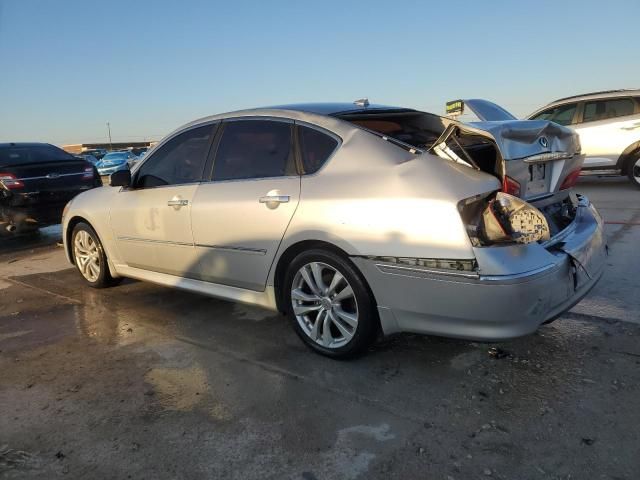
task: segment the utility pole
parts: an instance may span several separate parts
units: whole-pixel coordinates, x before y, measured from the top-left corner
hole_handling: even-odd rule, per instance
[[[106,123],[108,130],[108,135],[109,139],[110,151],[112,151],[113,150],[112,145],[111,133],[110,128],[110,123],[108,122]]]

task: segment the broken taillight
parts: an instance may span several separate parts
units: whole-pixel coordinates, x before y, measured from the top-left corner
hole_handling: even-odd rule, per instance
[[[24,187],[24,183],[13,174],[11,173],[0,173],[0,182],[5,188],[10,189],[18,189]]]
[[[471,199],[460,203],[459,209],[473,246],[485,246],[500,243],[529,243],[547,240],[551,237],[548,223],[542,212],[532,205],[515,196],[498,191],[495,196]]]
[[[520,183],[510,177],[505,175],[503,179],[502,186],[502,192],[515,196],[520,196],[521,188]]]
[[[576,184],[579,177],[580,176],[581,168],[578,168],[569,173],[566,177],[562,183],[559,190],[563,190],[571,188]]]

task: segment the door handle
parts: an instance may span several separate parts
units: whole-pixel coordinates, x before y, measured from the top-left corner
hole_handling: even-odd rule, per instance
[[[182,199],[178,197],[174,197],[166,203],[168,204],[166,205],[174,207],[175,210],[179,209],[183,206],[187,206],[189,203],[189,201],[185,199]]]
[[[268,195],[259,198],[259,203],[288,203],[290,200],[290,196],[288,195]]]

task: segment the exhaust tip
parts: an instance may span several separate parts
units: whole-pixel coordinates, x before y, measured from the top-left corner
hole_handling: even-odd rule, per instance
[[[6,230],[11,233],[15,232],[17,228],[15,225],[11,224],[10,224],[6,226]]]

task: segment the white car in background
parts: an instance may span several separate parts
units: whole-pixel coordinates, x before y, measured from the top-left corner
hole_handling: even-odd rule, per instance
[[[614,175],[627,175],[633,184],[640,187],[640,89],[635,90],[617,90],[593,93],[559,99],[537,110],[528,116],[528,120],[545,120],[569,127],[579,134],[582,152],[586,156],[581,174]],[[469,108],[482,120],[490,121],[501,120],[513,120],[517,118],[500,107],[481,100],[464,100],[464,105]]]
[[[626,175],[635,185],[640,187],[640,89],[638,90],[619,90],[593,93],[559,99],[529,115],[529,119],[549,120],[571,128],[579,134],[582,148],[585,158],[583,172],[591,174],[603,174]]]

